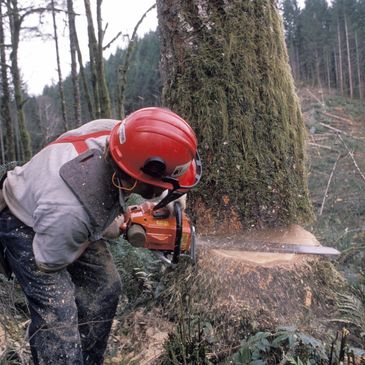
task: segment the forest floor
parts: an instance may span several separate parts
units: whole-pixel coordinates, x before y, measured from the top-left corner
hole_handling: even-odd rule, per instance
[[[154,306],[152,311],[140,309],[130,314],[127,321],[122,321],[126,334],[114,342],[110,349],[112,355],[107,359],[107,364],[209,364],[284,364],[290,361],[271,354],[277,350],[275,336],[283,338],[305,338],[298,342],[309,344],[316,355],[311,355],[309,364],[328,364],[329,352],[340,352],[339,343],[345,336],[349,342],[346,352],[351,347],[356,364],[361,364],[364,345],[362,334],[365,329],[365,298],[363,269],[365,226],[365,105],[359,101],[324,93],[319,90],[306,87],[298,90],[308,134],[307,146],[309,181],[309,189],[316,215],[316,222],[306,227],[292,226],[285,229],[267,231],[255,236],[245,234],[228,237],[200,237],[198,243],[199,261],[197,267],[179,276],[181,281],[170,285],[170,296],[166,299],[181,309],[179,313],[166,304]],[[261,241],[331,246],[341,251],[341,256],[332,262],[311,256],[288,254],[248,252],[244,250],[244,241]],[[206,361],[188,358],[188,351],[205,352]],[[254,345],[249,335],[260,334],[267,340]],[[247,349],[242,345],[244,337],[250,343],[249,354],[242,355]],[[205,342],[205,349],[192,347],[192,342]],[[294,346],[286,351],[297,354],[303,351]],[[184,296],[198,303],[182,303]],[[196,329],[196,321],[202,321],[200,331]],[[220,326],[226,326],[222,340],[222,330],[215,330]],[[332,364],[340,363],[333,354]],[[228,340],[227,332],[236,340]],[[119,333],[122,327],[118,326],[115,333]],[[174,348],[174,341],[178,343],[178,349]],[[255,345],[260,350],[255,354]],[[179,288],[187,286],[186,290]]]
[[[311,364],[322,364],[328,353],[328,345],[342,339],[344,332],[339,332],[346,321],[352,346],[360,353],[364,345],[361,333],[365,331],[365,297],[363,269],[365,237],[365,106],[362,102],[324,93],[319,90],[305,87],[297,89],[308,134],[308,155],[309,189],[317,219],[312,225],[304,227],[292,226],[285,229],[267,231],[258,236],[198,237],[198,255],[203,258],[193,267],[185,261],[175,272],[154,262],[153,258],[129,260],[136,274],[134,278],[123,272],[122,277],[125,282],[138,280],[139,289],[131,294],[135,305],[129,306],[127,297],[122,299],[113,327],[105,363],[118,365],[181,364],[301,364],[279,356],[279,351],[297,355],[306,352],[299,345],[303,343],[311,347]],[[27,308],[15,282],[0,281],[0,364],[30,364],[29,351],[24,334],[28,323]],[[332,261],[292,254],[255,253],[231,249],[248,240],[332,246],[343,252],[339,259]],[[351,285],[358,290],[349,291]],[[120,257],[116,254],[117,265]],[[127,283],[125,291],[130,289]]]

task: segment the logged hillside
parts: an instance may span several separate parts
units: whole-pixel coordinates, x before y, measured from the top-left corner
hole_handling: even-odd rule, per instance
[[[316,213],[316,221],[309,227],[288,227],[268,232],[270,239],[296,241],[335,247],[344,252],[338,260],[289,254],[247,253],[240,246],[249,236],[199,235],[198,263],[194,266],[183,260],[177,269],[173,270],[161,264],[152,253],[131,247],[125,240],[110,244],[124,283],[124,291],[109,343],[106,364],[165,364],[269,364],[330,364],[338,364],[342,355],[347,364],[360,364],[363,344],[362,333],[365,329],[365,296],[363,270],[363,262],[365,219],[365,106],[359,102],[322,93],[315,89],[302,88],[298,90],[308,133],[307,146],[310,194]],[[0,364],[29,364],[29,351],[25,336],[28,319],[27,308],[15,282],[9,282],[2,278],[0,288]],[[232,250],[231,242],[237,251]]]
[[[292,363],[289,358],[299,358],[307,364],[330,364],[338,364],[341,358],[360,365],[362,341],[361,336],[365,323],[354,319],[362,316],[365,311],[360,293],[362,284],[361,265],[353,258],[361,256],[361,251],[355,249],[357,244],[361,245],[365,221],[365,182],[363,178],[365,150],[364,108],[359,102],[324,94],[315,89],[302,88],[299,92],[308,133],[307,146],[310,193],[316,212],[316,222],[307,227],[288,227],[269,232],[268,237],[274,240],[310,242],[335,247],[346,253],[336,261],[315,257],[284,254],[254,254],[243,251],[242,242],[249,236],[206,235],[199,237],[199,261],[195,267],[182,265],[177,272],[148,271],[148,265],[142,267],[144,288],[150,290],[151,298],[145,302],[154,309],[130,311],[126,317],[121,316],[116,328],[117,339],[111,348],[110,364],[119,364],[122,358],[131,364],[279,364]],[[344,356],[352,345],[355,349],[353,355]],[[232,251],[232,243],[238,250]],[[125,329],[125,334],[118,336]]]

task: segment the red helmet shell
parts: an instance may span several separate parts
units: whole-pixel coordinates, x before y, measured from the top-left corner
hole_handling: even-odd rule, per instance
[[[178,115],[167,109],[155,107],[150,107],[138,110],[131,114],[125,119],[116,125],[113,129],[110,136],[110,152],[113,159],[121,169],[129,175],[142,182],[168,189],[173,188],[171,183],[162,181],[160,177],[154,177],[142,171],[146,163],[152,159],[161,161],[165,164],[164,176],[172,177],[178,180],[181,185],[190,186],[195,183],[196,166],[195,159],[197,152],[197,141],[196,136],[189,124]]]

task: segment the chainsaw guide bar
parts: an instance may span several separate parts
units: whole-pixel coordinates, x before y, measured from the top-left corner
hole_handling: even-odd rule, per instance
[[[244,243],[239,246],[235,245],[235,247],[225,247],[226,250],[233,250],[238,249],[241,251],[255,252],[266,253],[276,253],[299,254],[315,255],[328,256],[337,256],[341,254],[341,252],[334,248],[325,246],[318,246],[294,244],[276,243],[262,243],[256,242],[254,243]]]

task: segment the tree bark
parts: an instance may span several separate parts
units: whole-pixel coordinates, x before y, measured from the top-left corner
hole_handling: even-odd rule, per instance
[[[341,95],[344,95],[343,75],[343,70],[342,51],[341,37],[340,26],[340,21],[338,18],[337,23],[337,29],[338,49],[338,55],[339,53],[338,62],[338,71],[339,83],[340,91]]]
[[[100,100],[99,93],[100,95],[97,73],[97,41],[95,37],[95,33],[92,16],[90,4],[90,0],[84,0],[85,9],[86,13],[88,28],[89,54],[90,62],[91,82],[92,86],[95,112],[96,117],[99,118],[101,117],[101,113]]]
[[[0,48],[1,74],[2,89],[1,102],[2,129],[5,134],[5,150],[3,160],[13,161],[16,159],[15,152],[15,144],[14,139],[13,126],[10,109],[10,96],[8,76],[7,67],[8,69],[5,48],[4,44],[5,44],[4,28],[3,21],[2,6],[0,3],[0,44],[2,45]]]
[[[102,21],[101,10],[102,0],[97,0],[97,16],[98,36],[97,51],[96,58],[96,62],[98,81],[100,96],[100,113],[103,118],[111,118],[111,109],[110,98],[105,75],[103,53],[103,46],[104,32],[102,28]]]
[[[70,44],[71,66],[71,75],[73,88],[74,104],[74,114],[76,126],[81,126],[81,107],[80,94],[78,74],[77,69],[76,55],[77,45],[76,47],[77,40],[77,36],[75,22],[75,15],[73,7],[73,0],[67,0],[68,15],[69,23],[69,34]]]
[[[75,31],[75,36],[77,55],[78,56],[79,68],[80,74],[83,87],[84,95],[87,103],[89,115],[90,115],[91,120],[95,120],[95,114],[94,109],[91,98],[87,81],[87,78],[85,74],[83,63],[82,55],[78,40],[77,34]]]
[[[330,93],[331,87],[331,81],[330,64],[330,57],[328,53],[326,55],[326,67],[327,83],[328,90]]]
[[[56,17],[55,13],[54,0],[51,0],[53,27],[55,44],[56,54],[57,67],[58,77],[58,84],[59,90],[62,116],[64,131],[68,131],[68,125],[66,113],[65,97],[64,96],[63,84],[62,73],[60,63],[60,57],[59,50],[58,37],[57,28]]]
[[[361,99],[363,99],[363,87],[361,73],[359,49],[358,40],[358,34],[359,33],[355,32],[355,40],[356,54],[357,72],[358,81],[359,97]]]
[[[191,123],[197,134],[205,173],[198,192],[191,194],[191,201],[195,209],[198,226],[206,231],[230,232],[250,227],[260,227],[308,221],[313,215],[308,195],[305,161],[305,129],[288,62],[282,24],[274,0],[260,1],[219,1],[197,0],[186,2],[175,0],[158,0],[157,4],[161,45],[161,72],[163,83],[163,104],[169,107]]]

